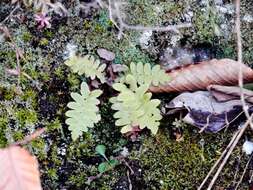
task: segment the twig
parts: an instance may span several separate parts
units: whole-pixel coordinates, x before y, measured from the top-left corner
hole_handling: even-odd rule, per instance
[[[175,25],[161,26],[150,26],[134,25],[130,25],[124,22],[124,21],[121,15],[122,15],[121,11],[120,10],[120,6],[121,2],[116,2],[113,0],[108,0],[108,5],[107,5],[100,0],[96,0],[98,4],[102,7],[106,7],[108,9],[109,13],[109,17],[112,22],[119,31],[118,35],[118,39],[121,39],[122,35],[124,35],[123,31],[126,30],[146,31],[161,31],[161,32],[165,31],[169,31],[178,32],[179,29],[184,28],[191,27],[192,25],[191,23],[187,23]]]
[[[234,190],[237,190],[240,184],[241,183],[246,172],[251,160],[253,156],[253,155],[252,153],[245,167],[242,175],[241,176],[241,177]]]
[[[208,187],[207,190],[211,190],[221,171],[225,165],[232,152],[240,139],[244,132],[247,128],[248,126],[251,122],[253,114],[250,117],[242,127],[243,128],[239,129],[239,133],[229,149],[229,150],[226,155],[219,167],[213,178]]]
[[[30,135],[26,136],[23,140],[19,141],[16,142],[12,144],[13,146],[20,145],[24,145],[28,143],[39,136],[43,133],[45,132],[45,128],[42,128],[35,131],[35,132]]]
[[[225,150],[223,152],[219,158],[212,167],[207,175],[201,184],[198,188],[198,190],[201,190],[204,185],[210,176],[218,165],[228,151],[236,138],[238,135],[240,130],[238,130],[233,136],[230,142],[227,146]]]
[[[20,8],[20,6],[18,3],[16,6],[4,20],[0,22],[0,25],[4,24],[8,19],[12,17],[15,11]]]
[[[245,111],[241,111],[236,117],[235,115],[235,119],[234,117],[229,123],[227,120],[225,127],[225,131],[228,129],[229,125],[241,116],[244,112]],[[226,117],[227,119],[227,116]]]
[[[129,166],[128,162],[123,158],[121,159],[128,168],[130,171],[132,176],[134,173],[134,172],[130,165]]]
[[[200,129],[199,133],[201,133],[205,130],[206,130],[209,125],[209,123],[210,117],[214,114],[210,113],[212,114],[209,114],[206,120],[206,124]]]
[[[243,110],[248,120],[250,117],[248,110],[248,106],[246,104],[244,95],[243,90],[243,81],[242,64],[240,63],[243,63],[242,54],[242,45],[241,32],[240,28],[241,24],[240,17],[240,0],[236,0],[236,23],[235,21],[236,27],[235,25],[237,40],[237,49],[238,57],[239,69],[238,80],[238,84],[240,88],[240,97],[242,104]],[[251,121],[249,124],[251,128],[252,129],[253,129],[253,125]]]
[[[127,174],[129,185],[129,190],[132,190],[132,185],[130,175],[128,170],[127,169]]]
[[[237,162],[234,174],[234,178],[232,183],[235,184],[235,182],[237,178],[240,168],[241,159],[242,155],[241,154]]]
[[[252,129],[253,129],[252,119],[252,115],[250,116],[248,111],[248,107],[246,104],[244,95],[243,90],[243,83],[242,62],[242,45],[240,25],[241,25],[240,16],[240,0],[236,0],[236,25],[237,43],[238,58],[239,68],[238,80],[238,84],[240,88],[240,97],[242,104],[243,110],[247,118],[247,122],[244,125],[240,130],[239,134],[237,135],[235,140],[233,142],[221,164],[211,182],[208,187],[208,190],[212,190],[211,189],[215,182],[219,174],[226,163],[236,145],[246,129],[249,124]],[[208,175],[202,183],[199,189],[201,189],[203,185],[204,184],[212,172],[208,172],[211,173],[209,174]],[[217,165],[216,166],[217,163],[216,162],[212,169],[214,169]],[[220,157],[219,161],[221,159]]]

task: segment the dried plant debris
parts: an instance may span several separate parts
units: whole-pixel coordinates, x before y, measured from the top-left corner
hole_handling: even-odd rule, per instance
[[[4,149],[0,149],[0,156],[1,160],[0,165],[0,173],[1,177],[0,182],[0,189],[3,190],[25,189],[28,190],[41,190],[40,177],[38,163],[36,158],[31,155],[28,151],[18,146],[11,146],[9,147]]]
[[[212,94],[219,102],[232,100],[236,99],[240,99],[241,92],[240,87],[234,86],[228,86],[214,85],[210,85],[208,88],[208,89]],[[253,103],[253,91],[245,89],[242,90],[242,91],[244,95],[245,101],[249,103]]]
[[[112,52],[103,48],[99,48],[98,50],[97,48],[97,52],[100,58],[102,58],[108,61],[113,61],[115,58],[115,53]]]
[[[178,96],[171,101],[166,107],[170,109],[187,109],[188,113],[183,119],[186,123],[196,126],[202,130],[200,131],[217,132],[222,129],[227,126],[237,118],[243,114],[242,108],[240,100],[232,100],[224,102],[219,102],[214,98],[210,92],[206,91],[197,91],[192,93],[188,92],[183,93]],[[253,112],[253,108],[251,106],[248,111]]]
[[[234,85],[238,84],[239,64],[242,64],[230,59],[223,59],[219,60],[215,59],[210,60],[212,61],[206,61],[195,65],[191,65],[178,69],[172,71],[167,73],[171,80],[165,85],[161,85],[157,87],[150,87],[150,91],[155,93],[168,92],[174,92],[193,91],[197,90],[206,89],[209,85],[213,84],[224,85]],[[247,66],[243,64],[241,65],[242,69],[244,82],[253,82],[253,70]]]

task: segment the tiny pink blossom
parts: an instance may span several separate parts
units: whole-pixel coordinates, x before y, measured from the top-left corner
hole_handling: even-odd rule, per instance
[[[47,14],[41,13],[37,14],[35,14],[35,20],[38,22],[39,26],[38,24],[38,29],[46,28],[50,28],[51,26],[50,19],[52,18],[45,15]]]

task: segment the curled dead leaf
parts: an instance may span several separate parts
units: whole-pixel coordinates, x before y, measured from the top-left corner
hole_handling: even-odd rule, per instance
[[[11,146],[9,147],[4,149],[0,149],[0,189],[3,190],[16,190],[20,189],[31,190],[42,190],[40,182],[39,172],[38,168],[38,164],[36,158],[31,155],[28,151],[18,146]]]
[[[170,109],[177,109],[178,112],[180,108],[182,109],[187,109],[188,113],[186,115],[182,120],[187,123],[195,126],[201,129],[201,131],[215,132],[219,131],[230,124],[236,119],[243,114],[243,112],[240,99],[223,102],[219,102],[214,98],[210,92],[206,91],[197,91],[192,93],[188,92],[185,92],[174,98],[166,107]],[[252,113],[253,111],[253,106],[249,107],[249,112]]]
[[[234,86],[227,86],[215,85],[212,85],[208,86],[209,93],[210,91],[212,95],[213,96],[215,97],[217,101],[222,102],[231,100],[240,99],[240,93],[241,95],[240,87]],[[249,103],[253,103],[253,91],[245,89],[242,89],[242,93],[243,91],[245,101]]]
[[[168,74],[172,80],[168,84],[157,87],[150,87],[150,91],[155,93],[168,92],[174,92],[193,91],[202,89],[206,89],[209,85],[213,84],[224,85],[234,85],[238,84],[239,65],[240,63],[242,67],[243,77],[244,82],[253,82],[253,70],[247,66],[243,64],[233,60],[229,59],[220,59],[222,60],[212,59],[214,60],[202,62],[198,64],[192,65],[178,69],[168,72]]]

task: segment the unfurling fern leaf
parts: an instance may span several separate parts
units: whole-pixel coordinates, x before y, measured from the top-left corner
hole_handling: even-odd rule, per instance
[[[152,69],[151,66],[149,63],[144,64],[140,62],[136,64],[135,63],[131,63],[128,75],[129,74],[133,75],[133,76],[136,80],[139,86],[144,84],[148,85],[157,86],[160,84],[165,84],[170,81],[170,77],[165,73],[165,70],[161,69],[159,65],[155,65]]]
[[[98,90],[90,91],[88,85],[84,82],[82,82],[81,87],[81,94],[77,93],[71,93],[71,97],[75,100],[72,102],[68,103],[67,107],[71,109],[65,113],[67,117],[66,122],[69,126],[69,128],[72,134],[72,139],[75,140],[83,133],[81,132],[87,132],[89,127],[90,128],[94,127],[94,124],[99,122],[101,118],[101,117],[98,112],[99,112],[99,108],[96,106],[100,103],[97,97],[98,97],[102,94],[102,90]]]
[[[160,110],[157,108],[161,102],[157,99],[151,99],[152,94],[147,92],[150,85],[146,84],[138,86],[134,76],[129,74],[125,78],[125,83],[129,85],[129,89],[125,84],[121,83],[117,83],[113,85],[114,89],[120,92],[118,96],[110,99],[113,104],[112,109],[117,111],[113,117],[117,119],[116,124],[118,126],[124,126],[121,130],[122,133],[130,132],[134,126],[138,126],[142,129],[146,127],[150,129],[153,134],[156,134],[158,130],[159,122],[161,119]]]
[[[103,73],[106,67],[105,63],[101,65],[99,60],[95,60],[95,59],[93,56],[87,55],[83,57],[78,56],[74,55],[75,56],[72,56],[64,63],[72,69],[74,73],[78,73],[79,75],[83,75],[83,73],[86,77],[90,77],[93,81],[96,77],[103,83],[105,82],[105,78],[104,73]]]

